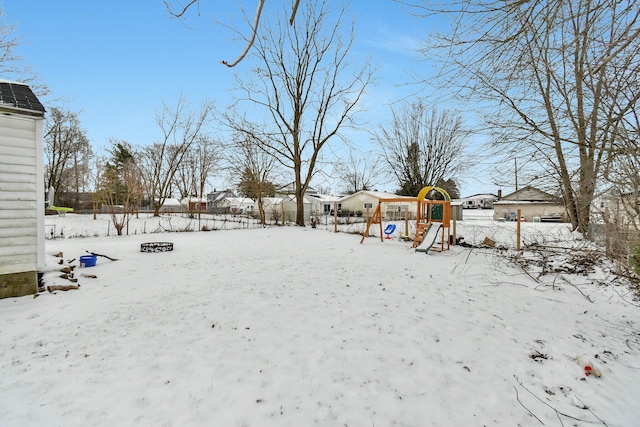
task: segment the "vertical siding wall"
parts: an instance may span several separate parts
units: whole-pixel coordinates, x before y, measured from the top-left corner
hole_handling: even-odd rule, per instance
[[[44,184],[39,180],[42,149],[37,141],[41,141],[41,120],[14,115],[0,114],[0,297],[23,295],[37,291],[37,272],[39,253],[38,201],[39,187]]]

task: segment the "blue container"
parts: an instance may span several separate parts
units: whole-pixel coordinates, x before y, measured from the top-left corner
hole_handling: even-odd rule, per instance
[[[82,257],[81,255],[79,259],[80,263],[80,267],[92,267],[96,265],[97,257],[98,256],[92,255],[83,255]]]

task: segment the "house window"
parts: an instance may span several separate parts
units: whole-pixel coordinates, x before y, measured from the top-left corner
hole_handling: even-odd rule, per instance
[[[373,203],[369,202],[363,204],[364,209],[371,208],[373,207]]]
[[[329,204],[324,204],[323,207],[323,212],[325,213],[329,213],[331,210],[331,205]]]

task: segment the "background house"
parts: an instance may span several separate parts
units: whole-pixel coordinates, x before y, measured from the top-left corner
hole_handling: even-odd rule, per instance
[[[493,203],[499,200],[497,195],[490,194],[477,194],[460,199],[462,203],[462,207],[465,209],[493,209]]]
[[[182,206],[179,200],[178,200],[174,198],[168,198],[166,199],[165,199],[159,211],[159,212],[164,213],[178,213],[182,211]]]
[[[289,195],[285,195],[282,199],[280,203],[282,211],[284,215],[284,222],[295,222],[297,213],[297,200],[295,196]],[[303,200],[304,217],[304,221],[306,222],[310,221],[311,209],[311,202],[308,197],[304,197]]]
[[[195,197],[185,197],[179,202],[183,209],[189,212],[199,212],[203,213],[207,211],[207,199]]]
[[[324,215],[330,215],[331,212],[342,197],[338,196],[319,194],[309,195],[304,196],[311,202],[311,214],[315,216]]]
[[[369,216],[373,214],[379,203],[380,199],[391,198],[402,198],[404,197],[391,193],[363,190],[356,193],[344,197],[339,200],[339,208],[343,211],[347,210],[350,212],[361,212],[362,218],[367,218],[367,211]],[[406,197],[407,202],[400,202],[384,203],[381,207],[381,217],[390,220],[400,220],[405,218],[405,210],[408,209],[409,215],[409,219],[415,219],[416,215],[417,204],[414,197]]]
[[[618,191],[618,192],[609,198],[607,207],[608,211],[606,215],[608,221],[614,222],[624,227],[634,230],[640,230],[640,198],[638,194],[633,192],[626,192],[622,193]]]
[[[263,207],[265,214],[267,220],[277,220],[279,221],[282,216],[282,206],[281,208],[282,197],[264,197],[260,200],[262,200]]]
[[[38,285],[38,270],[45,267],[44,250],[44,172],[43,149],[43,122],[45,109],[28,86],[21,83],[0,80],[0,298],[13,297],[36,293]]]
[[[295,195],[295,182],[291,182],[283,186],[276,188],[275,193],[275,197],[281,197],[289,195]],[[308,186],[305,193],[305,197],[314,196],[320,195],[318,191],[312,187]]]
[[[494,220],[517,220],[516,213],[519,208],[521,211],[521,217],[526,221],[557,222],[567,222],[568,218],[564,204],[561,198],[552,195],[536,188],[529,186],[523,188],[512,193],[493,203],[494,207]]]
[[[255,201],[253,199],[241,197],[225,197],[219,205],[221,208],[225,209],[227,213],[236,214],[248,213],[252,213],[254,209],[255,205]]]
[[[217,191],[215,190],[207,195],[207,211],[210,213],[226,213],[223,204],[224,199],[231,197],[236,197],[235,193],[229,190]]]

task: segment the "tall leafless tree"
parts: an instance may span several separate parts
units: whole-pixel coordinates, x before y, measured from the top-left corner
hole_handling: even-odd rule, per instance
[[[171,188],[177,171],[185,157],[191,148],[200,138],[204,136],[205,126],[209,121],[214,106],[208,102],[204,102],[198,112],[189,110],[189,103],[182,94],[173,108],[163,102],[163,107],[156,115],[156,121],[162,133],[160,141],[145,147],[141,160],[146,192],[154,212],[154,216],[158,216],[160,209],[167,198],[171,197]]]
[[[248,79],[237,78],[238,91],[243,95],[236,104],[236,110],[247,104],[250,109],[266,113],[266,120],[257,122],[240,115],[227,114],[226,119],[234,132],[245,133],[248,140],[255,141],[262,150],[274,156],[281,165],[291,171],[294,177],[297,206],[296,223],[301,226],[305,224],[304,211],[304,195],[317,169],[323,148],[332,140],[340,138],[340,130],[353,125],[354,116],[363,93],[371,81],[373,70],[368,61],[357,67],[349,63],[354,36],[352,28],[346,37],[342,36],[343,16],[346,5],[330,11],[328,1],[308,0],[290,29],[283,22],[282,18],[264,18],[251,53],[257,63]]]
[[[352,194],[362,190],[373,190],[378,181],[381,171],[381,163],[378,156],[364,155],[360,155],[350,152],[349,158],[334,164],[333,169],[333,173],[339,180],[345,193]]]
[[[221,160],[220,148],[218,142],[214,139],[206,135],[198,137],[189,149],[180,164],[176,172],[175,178],[176,186],[180,194],[181,198],[188,197],[195,197],[202,200],[205,196],[205,187],[208,180]],[[197,209],[198,217],[200,216],[201,210]]]
[[[421,100],[411,103],[405,102],[400,108],[392,108],[390,125],[380,125],[378,131],[374,133],[374,139],[381,148],[387,173],[395,179],[399,187],[399,194],[403,195],[416,196],[424,186],[435,186],[438,181],[455,177],[463,166],[464,145],[469,133],[463,125],[461,115],[448,111],[439,112],[435,109],[428,109]]]
[[[97,175],[95,200],[109,214],[118,235],[122,235],[124,229],[128,224],[133,213],[137,211],[143,194],[142,175],[138,167],[135,156],[131,147],[127,142],[119,140],[111,140],[110,157],[99,163]]]
[[[493,131],[494,146],[512,162],[514,157],[524,156],[546,165],[544,169],[552,171],[559,184],[572,226],[585,234],[588,230],[591,204],[610,151],[615,148],[620,123],[640,97],[636,82],[640,65],[640,9],[634,0],[538,0],[519,2],[498,2],[491,0],[457,0],[446,10],[437,10],[427,1],[413,5],[429,14],[449,15],[452,19],[449,31],[434,38],[424,51],[428,57],[441,59],[440,87],[466,100],[471,98],[485,109],[486,122]]]
[[[235,181],[236,185],[245,197],[255,198],[260,218],[261,224],[266,225],[266,218],[263,200],[265,196],[273,196],[275,186],[273,182],[277,168],[276,158],[270,155],[261,150],[256,142],[251,140],[247,133],[235,133],[233,140],[233,144],[227,152],[227,161],[232,181]]]
[[[52,107],[49,112],[45,121],[44,138],[45,144],[44,148],[45,160],[45,184],[46,188],[52,187],[56,193],[72,191],[78,193],[84,189],[91,173],[89,164],[93,154],[86,132],[82,127],[77,113],[57,107]]]
[[[196,197],[202,197],[207,181],[214,170],[221,160],[217,141],[208,136],[200,136],[194,143],[187,152],[184,157],[177,170],[174,178],[176,187],[181,197],[195,196]]]

